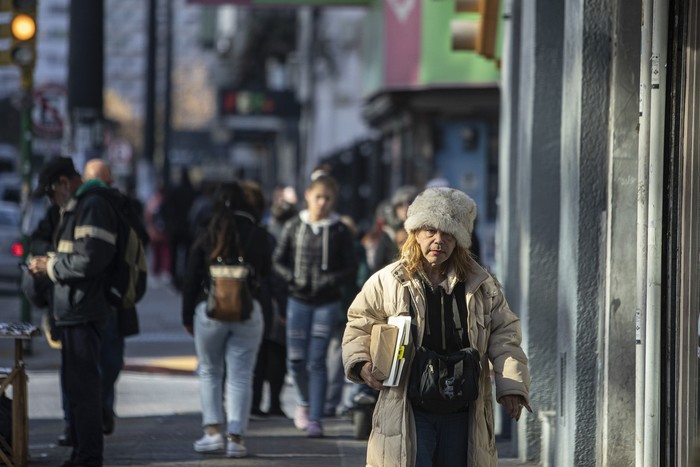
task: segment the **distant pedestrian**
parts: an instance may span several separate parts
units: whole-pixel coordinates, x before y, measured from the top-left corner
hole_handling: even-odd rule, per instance
[[[189,255],[182,291],[182,322],[187,332],[194,336],[195,347],[199,363],[200,393],[204,435],[193,444],[196,452],[213,452],[225,448],[227,457],[246,457],[248,452],[243,439],[247,429],[252,398],[253,371],[264,328],[260,291],[257,284],[271,271],[271,252],[266,232],[257,225],[243,191],[237,182],[223,183],[216,194],[208,229],[195,240]],[[240,251],[246,263],[251,265],[254,273],[249,281],[254,300],[254,309],[249,319],[237,322],[226,322],[209,318],[206,313],[209,278],[209,265],[218,258],[236,258]]]
[[[343,403],[343,398],[346,380],[343,368],[341,347],[342,339],[347,321],[347,310],[369,275],[369,271],[367,263],[365,250],[361,242],[359,231],[353,219],[349,216],[343,215],[340,219],[352,233],[355,257],[358,265],[355,279],[344,284],[341,288],[341,305],[338,319],[330,340],[327,359],[328,373],[328,386],[324,416],[329,417],[335,417],[345,412],[350,408]]]
[[[335,180],[328,175],[320,174],[310,184],[305,193],[307,208],[285,224],[273,258],[275,269],[288,285],[289,297],[287,307],[287,349],[288,369],[297,390],[297,406],[294,417],[295,426],[301,430],[305,430],[308,437],[323,437],[322,423],[327,387],[327,374],[326,357],[330,338],[340,312],[341,289],[343,285],[354,280],[357,266],[354,251],[352,233],[340,220],[339,216],[332,211],[338,190]]]
[[[193,241],[207,228],[211,213],[213,202],[213,198],[218,185],[215,181],[203,180],[188,212],[187,221],[190,233],[190,237]]]
[[[57,157],[49,161],[41,171],[37,191],[48,196],[61,207],[61,219],[54,236],[54,254],[50,256],[37,256],[30,259],[29,268],[34,275],[47,275],[53,283],[52,311],[61,335],[61,381],[68,400],[70,425],[73,448],[66,466],[103,466],[103,437],[100,364],[100,357],[104,324],[112,312],[105,289],[109,267],[116,251],[115,243],[118,221],[116,214],[106,199],[93,191],[105,187],[101,181],[93,180],[83,183],[70,158]]]
[[[166,217],[164,207],[165,188],[163,182],[159,181],[155,191],[146,203],[145,212],[145,223],[150,240],[151,262],[150,261],[151,271],[149,284],[153,285],[164,284],[168,284],[172,282],[170,263],[171,258],[170,251],[170,241],[166,226]]]
[[[286,416],[282,409],[281,396],[286,374],[285,322],[280,307],[280,299],[286,304],[286,288],[275,274],[271,273],[259,279],[261,304],[264,318],[264,331],[257,358],[253,381],[253,396],[251,410],[251,416],[258,417],[264,417],[268,415],[279,416]],[[256,224],[260,225],[265,209],[265,199],[260,185],[253,181],[245,180],[240,183],[251,209],[250,213],[254,217]],[[263,389],[265,381],[268,383],[269,405],[267,412],[262,410]],[[271,250],[276,246],[276,239],[271,233],[266,231]]]
[[[179,171],[179,181],[165,189],[162,205],[166,230],[169,242],[169,272],[172,285],[177,289],[181,289],[184,266],[192,239],[190,226],[187,221],[189,213],[196,195],[190,179],[188,167],[182,166]]]

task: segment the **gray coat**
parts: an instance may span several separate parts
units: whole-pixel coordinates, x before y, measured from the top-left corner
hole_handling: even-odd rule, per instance
[[[492,395],[491,374],[487,369],[492,365],[496,386],[496,400],[505,395],[519,395],[528,400],[530,378],[526,356],[521,347],[521,331],[520,320],[509,308],[495,279],[474,262],[475,274],[466,282],[467,320],[469,340],[480,352],[482,369],[479,387],[480,397],[470,405],[469,440],[469,467],[497,467],[494,425],[494,399]],[[410,277],[402,263],[398,261],[385,267],[370,277],[348,310],[348,319],[342,346],[345,373],[352,381],[360,383],[352,369],[357,362],[370,361],[370,337],[372,326],[377,323],[385,323],[390,315],[409,315],[409,300],[417,311],[417,335],[422,339],[425,323],[426,300],[420,279]],[[398,386],[382,390],[375,408],[367,451],[367,465],[375,467],[411,467],[415,465],[416,432],[411,405],[406,396],[408,377],[407,371]],[[448,276],[449,294],[457,281],[453,273]]]

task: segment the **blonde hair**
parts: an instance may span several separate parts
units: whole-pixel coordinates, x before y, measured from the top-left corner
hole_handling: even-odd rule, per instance
[[[416,237],[417,230],[408,231],[408,236],[401,249],[401,257],[404,261],[406,268],[411,275],[416,275],[423,270],[423,255],[419,244]],[[466,281],[470,274],[474,272],[472,255],[470,251],[456,244],[455,248],[450,256],[444,264],[447,269],[452,267],[459,281]]]

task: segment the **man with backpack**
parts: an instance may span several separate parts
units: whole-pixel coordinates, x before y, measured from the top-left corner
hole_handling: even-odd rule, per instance
[[[113,432],[115,421],[114,405],[115,401],[115,385],[124,363],[125,338],[139,333],[138,318],[135,305],[136,298],[129,300],[122,300],[122,296],[109,295],[108,299],[117,310],[108,319],[104,330],[102,351],[100,357],[102,373],[102,403],[103,431],[107,436]],[[140,243],[141,253],[148,242],[148,236],[141,220],[136,212],[132,202],[128,197],[112,187],[113,181],[110,165],[101,159],[92,159],[86,163],[83,172],[83,181],[87,183],[92,180],[98,180],[104,183],[107,187],[101,187],[94,193],[107,199],[119,215],[120,219],[116,242],[117,256],[122,255],[122,251],[126,242],[120,237],[129,235],[128,228],[133,228],[136,235],[136,241]],[[146,264],[144,255],[141,271],[143,275],[139,299],[145,290]],[[120,275],[115,271],[112,275],[112,286],[116,277]],[[120,261],[118,256],[114,262]],[[113,271],[118,266],[112,266]]]
[[[103,433],[100,355],[105,323],[114,311],[107,299],[106,289],[111,265],[116,253],[116,240],[119,218],[108,200],[94,192],[107,186],[97,179],[83,183],[70,158],[57,157],[46,163],[39,176],[39,184],[35,192],[46,195],[61,208],[61,218],[52,238],[55,254],[33,257],[28,264],[33,275],[47,275],[53,283],[52,310],[61,339],[61,363],[62,386],[67,398],[73,451],[64,465],[71,466],[79,465],[101,467],[103,463]]]

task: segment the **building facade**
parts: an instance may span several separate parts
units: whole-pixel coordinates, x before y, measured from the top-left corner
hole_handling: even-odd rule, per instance
[[[698,425],[697,380],[699,237],[697,119],[697,45],[698,8],[695,2],[681,0],[648,2],[580,0],[527,2],[507,1],[502,83],[498,262],[508,298],[523,320],[525,346],[531,360],[533,413],[518,424],[520,458],[540,461],[542,465],[691,466]]]

